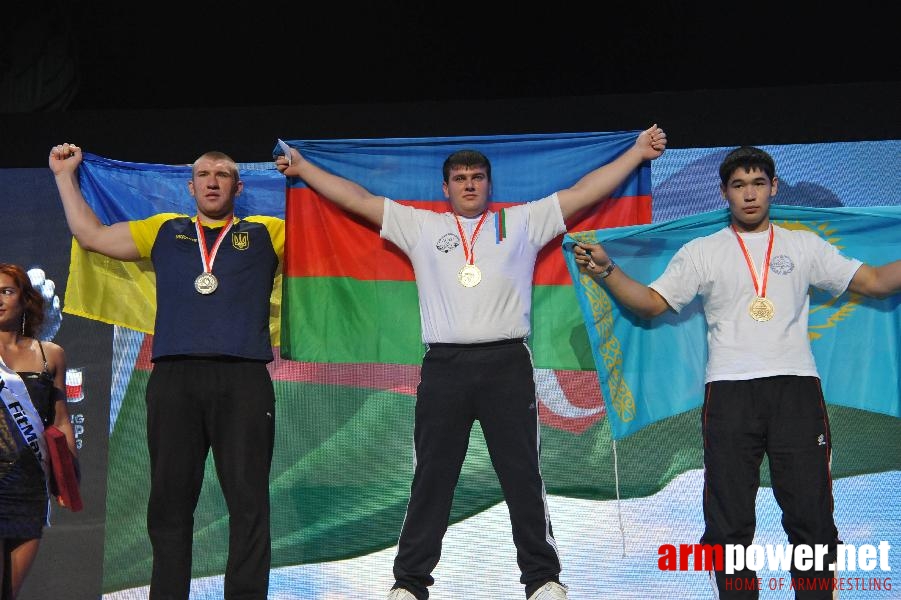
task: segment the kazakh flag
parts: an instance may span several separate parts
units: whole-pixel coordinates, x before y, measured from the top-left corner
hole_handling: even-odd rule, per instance
[[[572,249],[577,241],[600,242],[628,275],[647,285],[661,274],[674,253],[687,241],[712,233],[729,224],[729,213],[724,209],[657,224],[614,228],[568,234],[564,239],[563,250],[587,330],[614,438],[621,439],[656,421],[702,406],[706,360],[706,323],[698,298],[677,315],[670,311],[650,321],[642,320],[623,308],[591,278],[579,272]],[[847,291],[838,298],[812,288],[809,327],[809,338],[828,403],[901,417],[901,296],[876,301]],[[811,208],[773,205],[770,218],[781,227],[813,231],[839,248],[842,253],[875,266],[901,257],[901,206],[858,208]]]

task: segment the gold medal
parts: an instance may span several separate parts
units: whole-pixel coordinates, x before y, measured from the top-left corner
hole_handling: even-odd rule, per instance
[[[752,302],[749,308],[749,312],[752,318],[760,322],[768,321],[772,319],[775,313],[775,308],[772,302],[767,298],[757,296]]]
[[[758,279],[751,256],[733,222],[730,226],[743,253],[752,278],[756,295],[749,307],[749,315],[758,322],[765,322],[771,320],[775,313],[775,308],[772,302],[765,297],[771,256],[774,240],[774,228],[772,224],[769,225],[769,237],[766,252],[763,263],[760,268],[760,278]]]
[[[455,212],[454,216],[462,242],[466,263],[459,271],[457,277],[461,285],[468,288],[475,287],[480,282],[482,277],[480,269],[474,263],[474,245],[479,232],[488,212],[486,209],[482,214],[468,243],[460,220]]]
[[[211,272],[204,272],[195,279],[194,285],[197,292],[204,295],[212,294],[218,288],[218,280]]]
[[[480,269],[475,264],[466,264],[458,271],[458,280],[462,286],[470,288],[476,286],[480,282],[482,277]]]

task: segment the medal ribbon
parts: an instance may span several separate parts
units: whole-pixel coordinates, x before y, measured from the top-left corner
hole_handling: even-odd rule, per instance
[[[759,279],[754,267],[752,259],[748,250],[733,223],[731,227],[746,260],[749,270],[751,274],[755,290],[758,297],[765,298],[771,254],[774,242],[774,229],[771,223],[769,227],[769,236],[767,249],[762,267],[762,272]]]
[[[474,245],[482,225],[485,220],[488,213],[487,208],[482,214],[475,228],[471,239],[468,244],[462,225],[458,216],[455,212],[454,215],[460,236],[462,240],[464,252],[464,256],[467,264],[474,265]]]
[[[204,267],[204,273],[212,273],[213,264],[220,245],[226,234],[230,229],[233,223],[233,215],[229,217],[225,225],[218,235],[213,247],[212,251],[208,253],[202,223],[198,214],[195,224],[201,257]]]

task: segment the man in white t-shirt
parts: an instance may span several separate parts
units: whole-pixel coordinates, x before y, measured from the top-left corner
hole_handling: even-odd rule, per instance
[[[443,166],[443,191],[451,206],[443,213],[409,207],[375,195],[354,182],[324,171],[291,149],[291,157],[279,156],[275,164],[282,174],[300,178],[322,196],[379,227],[381,236],[403,250],[413,265],[419,297],[423,342],[426,346],[417,393],[414,430],[414,478],[394,564],[395,583],[387,596],[391,600],[426,600],[440,554],[456,484],[464,460],[473,422],[479,421],[509,509],[522,583],[528,600],[565,600],[567,590],[559,581],[561,567],[547,509],[545,490],[539,467],[539,424],[531,355],[525,339],[529,336],[533,271],[539,250],[566,229],[565,219],[610,196],[634,169],[664,153],[667,135],[655,125],[637,135],[636,143],[617,159],[586,174],[571,187],[535,201],[504,209],[505,237],[500,244],[491,235],[499,215],[488,208],[491,185],[491,162],[477,150],[462,150],[449,155]]]
[[[783,514],[782,522],[791,544],[828,545],[830,552],[824,565],[832,563],[839,534],[834,522],[830,460],[832,447],[827,412],[808,336],[809,287],[813,286],[839,297],[846,289],[866,296],[885,297],[901,290],[901,260],[877,268],[847,257],[815,233],[774,226],[769,219],[770,202],[779,189],[773,159],[767,152],[751,146],[732,150],[720,164],[721,193],[730,206],[730,223],[715,233],[687,242],[673,257],[662,275],[647,287],[626,275],[599,244],[578,244],[574,249],[576,261],[630,311],[643,318],[651,319],[669,309],[678,312],[700,295],[708,328],[708,359],[702,421],[705,472],[703,544],[751,545],[755,529],[755,504],[763,455],[768,456],[773,490]],[[746,569],[727,577],[722,570],[712,574],[720,598],[757,598],[754,570]],[[810,589],[795,591],[798,599],[832,599],[832,592],[813,581]],[[832,572],[792,571],[800,578],[832,578]]]

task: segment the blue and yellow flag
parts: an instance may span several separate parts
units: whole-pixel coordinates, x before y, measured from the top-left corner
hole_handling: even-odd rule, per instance
[[[652,423],[701,406],[707,357],[706,338],[707,329],[699,297],[677,315],[670,311],[651,321],[640,319],[624,308],[591,278],[580,273],[574,259],[573,246],[577,241],[600,242],[626,273],[646,285],[660,275],[675,252],[687,241],[715,232],[729,223],[729,213],[724,209],[657,224],[620,227],[569,234],[563,238],[563,251],[586,327],[614,438],[621,439]],[[838,298],[812,288],[809,327],[809,338],[828,403],[901,417],[901,295],[877,301],[847,291]],[[901,257],[901,206],[827,209],[773,205],[770,218],[783,228],[811,230],[839,248],[842,253],[876,266]]]
[[[117,222],[142,219],[160,213],[196,214],[196,204],[188,189],[192,171],[191,165],[165,165],[118,161],[86,153],[79,168],[79,183],[86,201],[102,223],[109,225]],[[130,262],[116,260],[83,249],[73,237],[63,312],[152,334],[156,312],[155,275],[149,260]],[[284,178],[274,167],[273,163],[238,164],[240,175],[244,183],[244,191],[236,201],[235,211],[238,216],[257,215],[284,217]],[[278,339],[279,313],[281,293],[280,281],[276,281],[272,297],[273,313],[270,324],[274,341]]]

